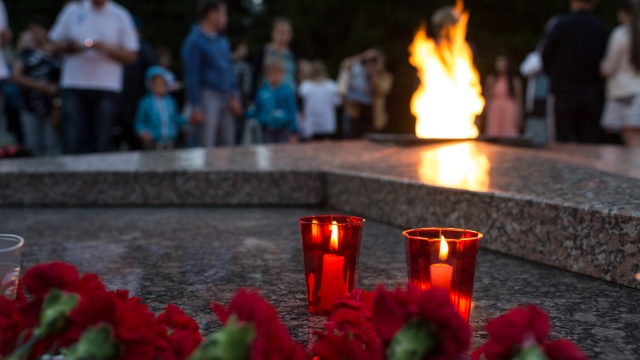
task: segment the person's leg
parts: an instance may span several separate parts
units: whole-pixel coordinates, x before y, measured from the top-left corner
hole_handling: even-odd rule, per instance
[[[573,131],[572,126],[574,114],[574,106],[572,96],[568,94],[555,94],[555,112],[556,134],[556,142],[571,142]]]
[[[359,117],[351,117],[350,120],[350,128],[349,139],[357,139],[362,138],[365,132],[364,128],[365,126],[364,122],[361,116],[357,116]]]
[[[261,136],[262,140],[262,144],[269,144],[274,143],[275,139],[274,138],[274,130],[264,127],[262,127]]]
[[[44,155],[40,146],[41,142],[41,136],[38,116],[26,110],[22,110],[20,113],[21,124],[25,138],[25,144],[28,149],[32,152],[34,156],[40,156]]]
[[[208,90],[203,90],[203,102],[202,106],[204,115],[204,123],[202,126],[202,138],[201,145],[205,147],[212,147],[217,145],[219,130],[223,114],[223,99],[218,93]]]
[[[279,143],[287,143],[291,134],[291,131],[286,126],[285,128],[277,129],[276,132],[276,142]]]
[[[108,152],[113,150],[112,139],[112,132],[115,121],[116,111],[118,103],[118,94],[113,92],[105,91],[96,91],[94,95],[95,97],[95,104],[93,116],[95,147],[95,152]]]
[[[361,137],[362,137],[368,133],[374,132],[373,123],[373,106],[371,105],[365,105],[367,106],[363,106],[360,121],[361,119],[362,127],[362,133]]]
[[[245,124],[245,120],[244,116],[240,116],[238,117],[233,117],[235,118],[236,130],[236,135],[235,144],[238,145],[242,145],[243,136],[244,134]]]
[[[56,156],[61,154],[61,148],[58,131],[54,126],[50,115],[46,115],[44,116],[40,116],[39,118],[42,129],[42,137],[44,149],[44,154],[47,156]]]
[[[629,128],[625,129],[622,129],[621,133],[624,140],[626,146],[636,148],[640,148],[640,128]]]
[[[597,143],[599,139],[600,127],[600,121],[602,113],[602,99],[597,88],[584,92],[581,103],[579,107],[579,115],[576,121],[578,143]]]
[[[85,108],[86,99],[81,90],[66,89],[62,91],[62,129],[63,149],[66,154],[77,154],[85,152],[85,144],[89,135],[87,124],[88,123],[86,107]]]
[[[343,111],[342,124],[342,139],[349,139],[351,134],[351,131],[352,121],[346,109]]]
[[[218,138],[216,144],[218,146],[231,146],[235,145],[236,133],[235,118],[231,112],[228,106],[224,106],[228,103],[223,98],[222,105],[220,111],[220,121],[218,131]]]

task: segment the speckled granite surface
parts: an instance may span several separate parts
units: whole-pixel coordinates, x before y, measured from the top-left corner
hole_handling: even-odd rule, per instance
[[[640,271],[640,179],[633,177],[637,168],[640,176],[640,160],[634,151],[611,147],[556,146],[545,150],[521,149],[471,142],[412,147],[399,147],[357,141],[351,142],[213,149],[201,149],[147,153],[124,153],[24,160],[0,160],[0,205],[92,206],[181,205],[328,205],[338,209],[401,227],[434,226],[466,227],[486,233],[487,237],[482,247],[640,289],[634,275]]]
[[[220,327],[208,309],[209,300],[227,302],[236,290],[243,285],[261,289],[265,297],[275,304],[294,338],[306,345],[311,340],[311,331],[320,327],[324,319],[307,315],[301,249],[297,217],[328,212],[317,208],[138,208],[30,209],[0,208],[0,230],[25,236],[22,267],[53,260],[68,261],[78,266],[82,271],[98,273],[110,288],[124,288],[143,298],[153,311],[160,312],[167,303],[176,303],[197,320],[206,334]],[[487,337],[482,327],[488,319],[518,305],[533,303],[541,305],[550,312],[555,328],[553,338],[569,338],[577,342],[592,359],[631,360],[640,358],[640,291],[486,251],[480,251],[471,318],[475,348]],[[380,282],[392,287],[406,283],[404,244],[400,228],[369,221],[365,225],[360,262],[359,286],[371,290]]]

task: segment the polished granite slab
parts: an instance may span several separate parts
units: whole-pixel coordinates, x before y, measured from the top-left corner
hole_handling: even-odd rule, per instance
[[[97,206],[274,205],[315,206],[327,204],[333,208],[405,228],[431,226],[472,228],[487,235],[481,247],[640,289],[635,277],[640,270],[640,179],[633,177],[632,169],[640,167],[635,151],[612,147],[555,146],[542,150],[505,147],[471,141],[427,146],[403,147],[360,141],[252,147],[186,150],[142,153],[138,152],[0,161],[0,206]],[[610,164],[611,171],[602,171],[605,163]]]
[[[161,312],[167,303],[176,303],[197,320],[206,334],[221,327],[208,310],[210,300],[226,302],[238,288],[244,285],[261,290],[265,297],[277,306],[283,320],[296,340],[306,345],[312,340],[311,332],[321,326],[324,319],[307,314],[302,258],[297,218],[306,215],[329,212],[321,208],[2,208],[0,212],[0,228],[4,232],[19,234],[26,238],[22,261],[23,268],[42,262],[57,260],[67,261],[79,267],[81,271],[98,273],[110,289],[123,288],[144,299],[154,312]],[[630,360],[640,358],[640,291],[484,250],[479,255],[470,323],[474,332],[473,346],[477,348],[487,336],[482,327],[489,319],[515,306],[533,303],[542,306],[550,312],[554,326],[553,338],[571,338],[593,359]],[[406,283],[404,244],[400,228],[369,221],[365,225],[360,261],[359,286],[372,291],[379,282],[391,287]]]

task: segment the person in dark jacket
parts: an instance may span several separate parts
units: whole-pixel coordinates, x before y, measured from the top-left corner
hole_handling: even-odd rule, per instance
[[[561,142],[569,142],[594,143],[598,141],[599,129],[599,121],[602,109],[603,96],[602,89],[602,79],[600,75],[600,64],[605,52],[608,34],[604,24],[591,12],[597,4],[597,0],[570,0],[571,13],[559,16],[550,33],[543,51],[544,68],[551,78],[551,91],[555,98],[556,141]]]
[[[226,28],[228,20],[226,3],[219,0],[201,0],[199,4],[200,23],[194,26],[185,41],[182,50],[185,86],[188,100],[193,109],[190,118],[191,125],[189,142],[191,146],[229,146],[235,144],[235,117],[243,113],[237,79],[233,66],[229,41],[221,32]]]

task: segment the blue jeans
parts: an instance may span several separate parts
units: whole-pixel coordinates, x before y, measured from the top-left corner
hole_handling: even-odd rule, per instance
[[[275,129],[271,129],[264,127],[262,129],[262,143],[266,144],[279,143],[288,143],[291,132],[288,127],[281,128]]]
[[[62,93],[62,130],[64,150],[66,154],[76,154],[98,152],[107,152],[112,150],[112,129],[115,121],[116,109],[118,102],[118,93],[108,91],[96,90],[64,89]]]
[[[23,109],[20,114],[21,118],[21,123],[27,148],[36,156],[54,156],[59,155],[61,151],[58,131],[54,128],[50,115],[40,115]]]

